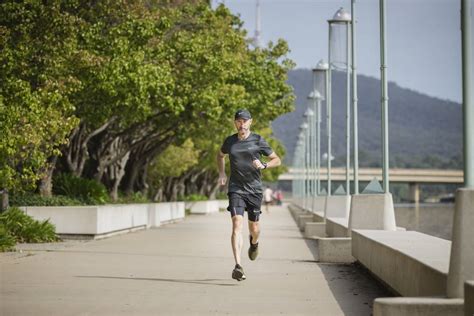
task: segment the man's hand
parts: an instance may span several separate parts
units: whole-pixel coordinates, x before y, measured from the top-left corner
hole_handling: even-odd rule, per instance
[[[258,159],[254,159],[256,160],[252,160],[254,161],[252,162],[254,167],[257,169],[265,169],[265,167],[262,162]]]
[[[227,177],[226,174],[220,174],[218,179],[218,183],[220,186],[224,186],[225,185],[227,181]]]

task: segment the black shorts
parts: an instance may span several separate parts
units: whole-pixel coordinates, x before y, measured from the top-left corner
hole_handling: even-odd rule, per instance
[[[248,194],[228,193],[229,201],[229,205],[227,209],[231,214],[231,217],[238,215],[244,216],[244,211],[247,211],[249,220],[255,222],[259,221],[259,217],[261,213],[262,194]]]

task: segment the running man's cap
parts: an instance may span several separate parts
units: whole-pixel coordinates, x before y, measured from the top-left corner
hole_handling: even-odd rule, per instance
[[[248,120],[252,118],[250,113],[249,111],[244,109],[240,109],[235,113],[234,120],[243,119]]]

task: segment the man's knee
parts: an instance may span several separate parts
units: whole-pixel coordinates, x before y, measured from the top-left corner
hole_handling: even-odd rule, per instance
[[[232,229],[233,233],[237,233],[241,232],[242,228],[243,217],[239,215],[237,215],[232,217]]]

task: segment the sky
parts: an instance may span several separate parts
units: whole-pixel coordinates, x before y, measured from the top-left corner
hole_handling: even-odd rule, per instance
[[[393,81],[402,87],[412,89],[428,95],[461,103],[462,96],[461,41],[460,18],[460,0],[386,0],[386,14],[387,76],[389,81]],[[298,68],[313,68],[321,58],[327,60],[328,50],[328,21],[341,6],[350,12],[351,0],[260,0],[261,14],[261,39],[264,44],[282,38],[288,42],[291,51],[288,57],[294,61]],[[358,73],[380,79],[379,0],[356,0],[357,40],[356,48]],[[234,14],[240,15],[249,36],[253,36],[255,28],[256,0],[214,0],[213,5],[223,2]]]

